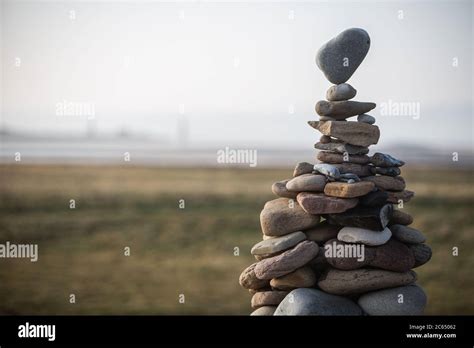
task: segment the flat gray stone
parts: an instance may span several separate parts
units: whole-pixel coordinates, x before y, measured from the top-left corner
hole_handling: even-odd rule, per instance
[[[316,113],[321,116],[321,120],[328,120],[322,118],[330,117],[332,122],[335,120],[340,121],[344,121],[348,118],[351,117],[368,112],[375,108],[377,104],[370,102],[344,101],[326,101],[322,100],[317,102],[315,109]]]
[[[334,142],[323,144],[325,143],[318,142],[313,146],[317,149],[326,151],[335,152],[340,154],[344,154],[346,153],[350,155],[364,155],[368,153],[369,151],[368,147],[357,146],[340,142]]]
[[[360,164],[368,164],[370,160],[369,156],[365,155],[353,155],[345,157],[344,155],[338,153],[323,151],[319,151],[317,155],[317,159],[324,163],[335,164],[349,163]]]
[[[343,142],[356,146],[367,147],[373,144],[377,144],[380,137],[380,129],[375,125],[371,125],[366,123],[349,121],[308,121],[308,124],[323,134],[338,139]]]
[[[300,231],[298,231],[286,235],[265,240],[262,241],[253,246],[251,250],[251,254],[255,255],[259,255],[270,254],[285,250],[290,248],[296,245],[307,238],[306,234]]]
[[[410,227],[402,225],[396,224],[390,226],[390,228],[394,237],[403,243],[414,244],[424,243],[426,240],[425,236],[419,231]]]
[[[362,315],[363,313],[360,307],[354,302],[347,298],[328,294],[316,289],[306,288],[300,288],[292,291],[284,298],[277,308],[274,314],[279,316],[284,315],[307,315],[330,316],[347,316]]]
[[[354,227],[343,227],[339,232],[337,238],[338,240],[349,243],[360,243],[371,246],[375,246],[384,244],[390,239],[392,234],[388,227],[381,231],[375,231],[362,228]]]
[[[355,97],[357,92],[351,85],[346,83],[341,83],[343,84],[335,85],[331,86],[328,90],[326,94],[326,99],[329,101],[342,101],[351,99]]]
[[[424,310],[427,302],[427,298],[422,288],[414,284],[405,286],[375,291],[362,295],[358,300],[359,305],[368,315],[423,315]]]
[[[322,46],[318,51],[316,57],[316,63],[329,81],[335,84],[340,84],[345,82],[349,79],[359,66],[367,54],[370,47],[370,38],[368,34],[365,30],[358,28],[352,28],[345,30]]]

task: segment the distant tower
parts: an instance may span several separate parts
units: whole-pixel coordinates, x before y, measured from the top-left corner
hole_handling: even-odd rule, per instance
[[[177,146],[180,148],[186,148],[188,144],[189,134],[189,129],[188,120],[186,115],[182,114],[178,116],[177,121],[176,138]]]

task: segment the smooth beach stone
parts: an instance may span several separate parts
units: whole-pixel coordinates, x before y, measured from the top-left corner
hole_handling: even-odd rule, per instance
[[[376,152],[371,158],[371,162],[374,166],[379,167],[398,167],[402,166],[406,163],[402,161],[395,158],[390,155]]]
[[[354,174],[359,177],[371,176],[372,175],[371,170],[371,166],[352,163],[349,163],[345,162],[347,163],[335,164],[333,165],[337,168],[338,168],[340,173],[343,174]]]
[[[388,195],[387,201],[394,204],[398,204],[400,201],[407,202],[408,202],[414,197],[415,193],[412,191],[406,190],[402,190],[404,191],[393,192],[395,191],[386,191]]]
[[[342,242],[336,239],[333,239],[326,242],[324,246],[324,253],[327,263],[336,269],[345,270],[354,270],[369,265],[375,256],[375,250],[364,245],[355,244]]]
[[[307,213],[296,201],[283,198],[279,198],[266,203],[260,215],[260,220],[262,231],[266,236],[280,236],[294,232],[304,230],[314,226],[319,223],[320,217],[317,215]]]
[[[253,289],[255,290],[267,287],[269,286],[269,280],[263,280],[256,277],[255,270],[257,263],[253,263],[253,264],[247,267],[241,274],[239,278],[239,284],[243,287],[247,289]]]
[[[368,315],[399,315],[403,316],[412,315],[422,315],[426,306],[427,298],[422,288],[421,288],[415,284],[405,286],[381,290],[370,292],[361,296],[358,300],[359,305]],[[399,300],[403,297],[403,301]]]
[[[274,253],[282,251],[290,248],[296,245],[307,238],[306,234],[300,231],[298,231],[283,236],[261,241],[252,247],[251,252],[252,255],[261,255]]]
[[[371,207],[375,207],[379,206],[384,205],[386,204],[389,196],[387,192],[376,189],[378,190],[374,191],[373,191],[362,197],[360,197],[360,203],[362,206]]]
[[[253,316],[273,316],[274,313],[277,307],[275,306],[262,306],[264,307],[260,307],[253,311],[250,315]]]
[[[314,147],[319,150],[331,151],[336,152],[340,154],[344,154],[346,153],[350,155],[363,155],[368,154],[369,150],[367,147],[356,146],[354,145],[341,143],[337,142],[333,142],[326,144],[324,144],[319,142],[314,145]]]
[[[362,315],[363,313],[360,307],[353,301],[347,298],[328,294],[316,289],[304,288],[292,290],[279,305],[273,315],[307,315],[330,316],[355,316]]]
[[[409,225],[414,222],[413,221],[413,217],[407,213],[403,212],[404,211],[396,210],[394,208],[392,215],[390,219],[389,225],[393,225],[397,224],[402,225]]]
[[[321,132],[321,133],[341,140],[346,143],[357,146],[366,147],[377,143],[380,137],[380,131],[377,126],[359,122],[347,121],[344,122],[340,121],[308,121],[309,125]]]
[[[371,174],[374,175],[378,174],[382,175],[393,176],[397,176],[401,174],[401,171],[399,167],[373,167],[372,165],[371,170]]]
[[[369,265],[371,267],[380,268],[386,270],[398,272],[406,272],[413,268],[415,264],[415,259],[411,250],[404,244],[392,238],[386,244],[376,247],[371,248],[375,253],[374,257],[371,261]]]
[[[316,57],[316,64],[330,82],[337,84],[345,83],[352,75],[360,65],[367,54],[370,47],[370,38],[368,34],[365,30],[358,28],[350,28],[345,30],[322,46],[318,51]]]
[[[370,181],[374,183],[377,188],[387,191],[403,191],[406,185],[404,179],[400,176],[395,177],[383,175],[379,175],[375,176],[370,176],[362,178],[363,181]]]
[[[375,117],[372,116],[364,113],[365,114],[362,114],[358,115],[357,120],[359,122],[368,123],[366,124],[371,124],[371,125],[375,123],[376,121]]]
[[[365,228],[371,230],[382,231],[387,227],[393,212],[393,207],[390,203],[383,206],[371,207],[358,206],[345,212],[338,214],[330,214],[327,218],[328,221],[333,224],[351,227],[356,227]]]
[[[384,244],[390,239],[392,234],[390,229],[386,228],[381,231],[375,231],[362,228],[354,227],[343,227],[339,232],[337,238],[338,240],[349,243],[361,243],[370,246],[375,246]]]
[[[346,83],[341,83],[343,84],[334,85],[330,87],[327,91],[326,95],[326,99],[329,101],[343,101],[351,99],[355,97],[357,92],[351,85]]]
[[[306,192],[302,192],[297,195],[297,200],[303,209],[305,211],[310,214],[324,214],[341,213],[356,206],[358,202],[358,198],[341,198],[325,196],[324,194],[319,194]]]
[[[396,225],[389,226],[392,231],[394,237],[400,241],[404,243],[415,244],[424,243],[426,240],[425,236],[419,231],[415,229],[411,228],[407,226],[395,224]]]
[[[326,116],[319,116],[319,120],[322,121],[337,121],[337,119],[332,117]],[[327,142],[321,142],[324,143],[329,143]],[[331,137],[329,137],[331,140],[332,141]],[[325,136],[324,134],[323,136]]]
[[[296,166],[293,173],[293,177],[296,177],[304,174],[308,174],[312,173],[314,165],[310,163],[306,162],[301,162],[296,165]]]
[[[316,113],[321,116],[327,116],[340,121],[344,120],[347,118],[368,112],[376,107],[376,104],[371,102],[344,101],[326,101],[322,100],[317,102],[315,109]]]
[[[319,163],[320,164],[315,164],[313,168],[314,171],[321,174],[332,178],[337,179],[340,177],[340,173],[337,167],[331,164]]]
[[[277,256],[259,261],[255,267],[255,274],[260,279],[268,279],[277,278],[292,272],[306,264],[318,254],[319,246],[314,242],[305,240],[291,249],[284,252]]]
[[[411,268],[415,268],[423,265],[426,263],[431,259],[432,255],[432,251],[430,247],[428,245],[424,244],[409,244],[408,246],[412,252],[414,256],[415,262],[413,267]]]
[[[370,192],[374,187],[374,183],[364,182],[356,182],[351,184],[340,182],[327,183],[324,189],[324,193],[329,196],[345,198],[351,198],[356,197],[363,196]]]
[[[292,272],[281,277],[272,279],[270,282],[271,287],[276,289],[283,290],[292,290],[296,288],[306,288],[314,286],[316,283],[316,277],[314,272],[309,266],[304,266]]]
[[[366,155],[349,155],[346,157],[342,154],[324,151],[320,151],[317,155],[317,159],[325,163],[334,164],[349,163],[362,164],[366,164],[370,162],[370,157]],[[347,161],[344,160],[347,159]]]
[[[272,185],[272,192],[276,195],[280,197],[295,199],[297,195],[297,192],[291,192],[287,190],[286,185],[290,179],[289,179],[277,182]]]
[[[320,138],[320,142],[324,144],[332,142],[331,141],[331,137],[324,135],[323,134]]]
[[[325,186],[327,181],[326,177],[324,175],[308,174],[302,174],[288,181],[286,185],[286,189],[291,192],[300,192],[304,191],[315,192],[323,192]]]
[[[319,288],[328,293],[339,295],[345,295],[358,294],[376,290],[400,286],[407,285],[415,282],[417,278],[416,273],[412,271],[401,273],[377,269],[365,268],[354,270],[345,271],[332,268],[323,273],[318,283]]]
[[[256,308],[264,306],[278,306],[279,303],[285,298],[288,293],[287,291],[264,291],[262,292],[258,292],[254,294],[251,300],[251,306],[252,308]]]
[[[329,221],[324,221],[319,224],[307,230],[303,231],[307,237],[308,240],[314,241],[318,243],[323,243],[331,239],[336,238],[337,235],[342,226],[332,225],[327,222]]]

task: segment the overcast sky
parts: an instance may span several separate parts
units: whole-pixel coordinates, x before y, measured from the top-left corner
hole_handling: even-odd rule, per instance
[[[121,129],[158,138],[171,139],[176,138],[177,119],[188,120],[189,144],[197,146],[208,144],[284,147],[311,147],[319,135],[305,122],[316,118],[314,103],[323,98],[330,84],[315,64],[315,54],[320,46],[346,28],[362,27],[371,35],[371,48],[365,60],[349,81],[358,91],[355,100],[376,102],[379,107],[372,112],[381,128],[383,145],[402,144],[472,146],[473,88],[473,5],[473,1],[375,2],[323,2],[231,3],[205,2],[178,3],[142,2],[31,2],[2,1],[2,125],[12,130],[41,134],[84,134],[88,116],[62,116],[57,112],[58,104],[64,101],[93,105],[98,134],[113,133]],[[420,117],[380,115],[380,104],[390,102],[420,103]]]

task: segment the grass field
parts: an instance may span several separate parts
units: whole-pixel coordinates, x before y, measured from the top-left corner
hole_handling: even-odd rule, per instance
[[[265,201],[275,198],[270,189],[272,182],[290,177],[293,169],[175,169],[115,166],[31,166],[19,164],[0,166],[0,243],[39,243],[39,259],[36,263],[23,259],[0,259],[0,314],[249,314],[250,295],[238,285],[239,273],[254,260],[249,251],[252,245],[261,239],[259,213]],[[404,209],[416,218],[413,226],[423,231],[433,249],[433,257],[430,263],[418,269],[419,281],[429,296],[427,314],[474,314],[474,278],[474,235],[473,226],[474,180],[472,171],[409,167],[402,172],[410,188],[418,194]],[[70,294],[76,294],[76,304],[69,303]],[[70,199],[75,199],[76,209],[69,209]],[[130,247],[131,256],[124,256],[124,247]],[[459,256],[452,256],[452,249],[459,247]],[[240,248],[240,256],[234,256],[234,247]],[[179,203],[183,198],[186,208],[180,210]],[[185,303],[180,303],[180,294],[184,294]]]

